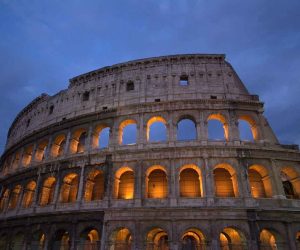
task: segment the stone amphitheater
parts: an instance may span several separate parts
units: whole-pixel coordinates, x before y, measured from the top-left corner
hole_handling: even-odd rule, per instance
[[[298,145],[281,145],[263,114],[263,104],[256,95],[251,95],[223,54],[187,54],[156,57],[132,61],[98,69],[71,79],[68,88],[52,96],[43,94],[35,99],[18,114],[8,132],[6,146],[0,162],[0,249],[100,250],[202,250],[206,249],[239,250],[271,250],[300,249],[300,155]],[[249,129],[250,138],[243,138],[240,124]],[[222,136],[214,139],[214,133],[218,128]]]

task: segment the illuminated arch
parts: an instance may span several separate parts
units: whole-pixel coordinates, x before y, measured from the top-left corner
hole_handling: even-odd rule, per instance
[[[263,249],[277,250],[279,249],[277,245],[279,242],[278,243],[279,237],[279,235],[272,230],[263,229],[260,233],[260,248]]]
[[[296,234],[296,245],[297,249],[300,249],[300,232],[299,230]]]
[[[5,191],[4,191],[0,200],[0,212],[3,212],[5,209],[9,200],[10,189],[9,191],[9,189],[5,189]]]
[[[164,167],[157,165],[155,165],[151,167],[146,171],[146,190],[147,198],[157,198],[159,199],[163,198],[167,198],[168,194],[168,184],[167,175],[166,171]]]
[[[8,208],[11,209],[15,209],[17,207],[20,197],[20,196],[22,189],[21,185],[16,185],[12,191],[11,194],[9,201],[9,203]]]
[[[85,192],[84,197],[85,201],[90,201],[99,200],[103,199],[104,195],[104,176],[103,171],[97,170],[92,170],[89,174],[87,179],[86,181]]]
[[[59,134],[61,135],[56,136],[52,145],[51,152],[51,156],[55,158],[58,157],[62,156],[64,154],[66,142],[66,136],[63,134]]]
[[[164,131],[162,131],[164,134],[165,138],[159,139],[154,141],[166,141],[167,139],[167,127],[166,129],[167,124],[166,120],[160,116],[155,116],[151,118],[150,118],[147,123],[147,127],[146,131],[147,141],[153,141],[151,136],[151,126],[155,123],[159,123],[163,124],[164,128]]]
[[[183,116],[185,117],[181,117],[177,124],[177,140],[196,140],[197,138],[197,134],[196,123],[194,119],[189,116]]]
[[[35,155],[35,159],[33,160],[40,162],[44,160],[46,151],[48,144],[48,140],[44,140],[38,144]]]
[[[74,173],[70,173],[66,175],[63,180],[60,193],[60,202],[65,203],[71,203],[76,201],[77,197],[78,187],[79,181],[78,174]]]
[[[132,236],[130,230],[127,228],[121,228],[112,232],[110,236],[110,241],[109,246],[110,244],[109,250],[131,250],[132,248]]]
[[[24,192],[23,200],[22,205],[24,208],[28,208],[32,205],[34,197],[34,196],[36,189],[36,182],[34,181],[30,181],[26,186]]]
[[[200,169],[195,165],[193,164],[189,164],[182,167],[181,168],[179,174],[179,178],[180,196],[183,197],[199,197],[203,196],[202,183],[202,177]]]
[[[213,173],[214,173],[215,195],[218,197],[238,197],[239,194],[238,189],[238,182],[236,172],[233,167],[226,163],[222,163],[215,166]]]
[[[93,132],[92,139],[92,148],[103,148],[108,147],[109,143],[109,141],[110,127],[108,125],[104,124],[97,125]],[[107,142],[108,143],[101,147],[100,144],[102,141],[103,139],[103,142],[105,138],[102,138],[105,136],[106,132],[108,132],[106,136],[108,136],[108,138],[106,138]]]
[[[147,235],[147,245],[146,250],[164,250],[169,249],[169,243],[168,245],[169,238],[168,240],[168,235],[163,229],[159,228],[153,228]]]
[[[237,118],[240,120],[244,121],[248,123],[250,127],[252,136],[254,140],[258,140],[259,138],[258,133],[258,129],[257,125],[255,121],[251,116],[247,115],[241,115]]]
[[[257,198],[267,198],[265,197],[271,198],[272,196],[273,190],[270,176],[269,175],[268,170],[264,167],[260,165],[253,165],[249,167],[248,172],[248,176],[250,187],[250,189],[252,197]]]
[[[208,131],[210,136],[211,127],[209,123],[209,121],[213,120],[217,120],[218,121],[222,124],[223,128],[224,138],[226,141],[229,139],[229,129],[228,124],[225,118],[222,114],[218,113],[213,113],[215,114],[210,114],[207,119],[208,125]],[[215,138],[208,138],[211,139],[215,140]]]
[[[299,199],[300,195],[300,177],[297,171],[292,167],[286,166],[288,167],[285,167],[281,168],[281,173],[280,171],[282,183],[286,197],[288,198],[295,199]]]
[[[46,237],[42,230],[38,230],[33,233],[32,238],[30,244],[30,249],[34,250],[43,249],[44,249],[46,240]]]
[[[22,160],[22,165],[26,167],[27,166],[31,163],[33,151],[33,145],[29,145],[31,146],[27,146],[24,150]]]
[[[120,146],[121,145],[125,145],[136,144],[137,140],[137,122],[135,120],[131,119],[127,119],[127,120],[122,121],[119,126],[118,141]],[[127,131],[123,131],[127,129],[125,128],[130,125],[135,125],[135,129],[134,127],[135,133],[134,137],[135,136],[134,140],[130,141],[129,143],[124,140],[125,139],[124,136],[128,136]]]
[[[19,151],[15,153],[12,163],[12,169],[17,169],[19,167],[20,163],[20,152]]]
[[[63,229],[59,229],[55,234],[52,243],[52,249],[57,249],[70,250],[71,248],[71,238],[69,232]]]
[[[54,177],[48,177],[48,178],[44,180],[40,195],[40,206],[44,206],[49,205],[53,202],[54,197],[54,193],[56,181],[56,178]]]
[[[133,199],[134,195],[134,172],[130,167],[124,166],[117,171],[115,175],[115,184],[114,182],[115,187],[114,192],[115,190],[115,198],[122,199]]]
[[[70,153],[74,154],[77,153],[82,153],[86,150],[86,146],[87,130],[83,128],[80,128],[73,132],[72,138],[70,144]]]
[[[222,250],[235,249],[245,249],[247,246],[246,239],[244,235],[241,231],[231,227],[225,227],[220,234],[219,238],[220,242],[220,247]]]
[[[198,229],[196,228],[190,228],[184,232],[181,237],[182,250],[187,250],[191,249],[204,250],[206,245],[206,240],[203,233]]]
[[[97,229],[93,228],[87,228],[89,229],[85,229],[80,235],[80,246],[85,250],[100,249],[100,235]]]

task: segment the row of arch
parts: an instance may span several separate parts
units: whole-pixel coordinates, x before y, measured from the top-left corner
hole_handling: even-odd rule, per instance
[[[39,206],[45,206],[56,202],[55,198],[55,190],[59,187],[59,202],[64,203],[71,203],[78,200],[78,193],[80,178],[76,172],[71,172],[64,176],[61,183],[57,183],[56,177],[50,176],[42,180],[42,184],[39,193],[35,198],[37,184],[33,179],[25,185],[24,192],[22,192],[22,186],[18,184],[10,191],[8,188],[3,191],[0,201],[0,211],[15,209],[16,207],[28,208],[34,203],[34,199],[38,199]],[[223,163],[215,166],[213,172],[214,189],[216,197],[240,197],[239,190],[238,176],[234,168],[228,164]],[[189,164],[181,167],[178,174],[179,186],[179,197],[192,198],[204,197],[203,186],[203,179],[201,170],[197,165]],[[163,199],[168,197],[169,187],[168,173],[165,167],[158,165],[153,165],[146,170],[145,177],[145,198],[156,199]],[[267,169],[260,165],[253,165],[248,168],[248,179],[250,192],[253,198],[272,198],[273,194],[273,187],[272,180]],[[131,167],[125,166],[117,170],[114,175],[113,188],[113,198],[118,199],[133,199],[135,195],[135,175],[134,171]],[[93,169],[87,175],[84,182],[85,184],[83,198],[86,202],[100,200],[105,196],[105,175],[102,169]],[[281,180],[284,191],[287,198],[299,198],[300,190],[300,178],[296,171],[290,167],[285,167],[281,169]]]
[[[26,242],[25,235],[21,232],[17,233],[12,237],[10,243],[7,234],[2,234],[0,237],[0,249],[6,249],[10,245],[10,249],[20,249],[26,245],[30,247],[31,250],[43,250],[48,244],[47,249],[60,249],[69,250],[72,246],[71,235],[66,229],[58,229],[55,233],[51,240],[48,240],[46,234],[41,230],[36,231],[31,237],[30,242]],[[235,227],[225,227],[219,234],[218,243],[219,249],[224,250],[231,250],[229,249],[242,250],[249,249],[249,243],[243,232]],[[210,242],[205,236],[201,230],[196,227],[185,230],[181,235],[179,241],[179,249],[184,250],[201,250],[210,249]],[[133,249],[134,238],[129,228],[124,227],[116,229],[110,234],[109,239],[105,245],[105,249],[114,250],[128,250]],[[143,249],[150,250],[170,250],[170,244],[169,235],[167,231],[159,227],[150,229],[144,238]],[[96,228],[90,227],[81,232],[79,239],[75,241],[76,249],[91,250],[101,249],[100,234]],[[259,234],[259,245],[260,249],[275,250],[285,249],[285,245],[280,236],[276,231],[268,229],[262,229]],[[297,246],[299,246],[300,240],[300,232],[298,232],[295,237],[295,242]]]
[[[68,153],[73,154],[86,152],[88,148],[104,148],[108,147],[112,131],[110,126],[106,124],[101,124],[96,126],[91,133],[85,128],[78,128],[69,136],[63,133],[56,136],[53,141],[48,139],[44,139],[35,144],[31,144],[16,152],[7,158],[3,170],[4,174],[10,169],[15,169],[21,166],[29,166],[32,161],[37,162],[41,162],[46,158],[56,158]],[[210,114],[207,119],[208,125],[208,140],[229,140],[229,125],[224,115],[217,113],[215,114]],[[159,142],[168,140],[167,121],[161,116],[154,116],[147,121],[146,130],[146,142]],[[138,140],[138,136],[137,121],[133,119],[122,120],[118,127],[118,145],[129,145],[136,144]],[[181,118],[177,124],[177,140],[195,140],[199,137],[195,120],[192,116],[186,115]],[[258,129],[255,121],[249,115],[241,115],[238,119],[239,123],[242,127],[239,129],[245,132],[240,133],[241,140],[258,140]]]

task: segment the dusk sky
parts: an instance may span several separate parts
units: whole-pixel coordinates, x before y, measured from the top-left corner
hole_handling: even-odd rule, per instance
[[[20,110],[41,93],[54,94],[63,89],[67,88],[69,79],[80,74],[105,66],[134,59],[172,54],[189,53],[225,53],[227,59],[233,66],[250,92],[258,95],[265,104],[265,114],[281,143],[287,144],[300,143],[300,0],[279,1],[275,0],[253,0],[249,1],[233,0],[122,0],[118,1],[38,0],[0,0],[0,72],[1,78],[0,119],[0,153],[4,150],[6,135],[10,125]]]

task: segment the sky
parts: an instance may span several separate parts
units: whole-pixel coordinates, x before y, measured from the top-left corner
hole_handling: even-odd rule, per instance
[[[16,116],[29,102],[42,93],[54,94],[67,87],[70,78],[101,67],[135,59],[171,54],[190,53],[225,53],[227,59],[233,66],[251,94],[258,94],[265,105],[265,115],[281,143],[286,144],[300,144],[300,0],[253,0],[249,1],[233,0],[107,0],[63,0],[0,0],[0,75],[1,79],[0,106],[0,153],[3,152],[9,127]]]

